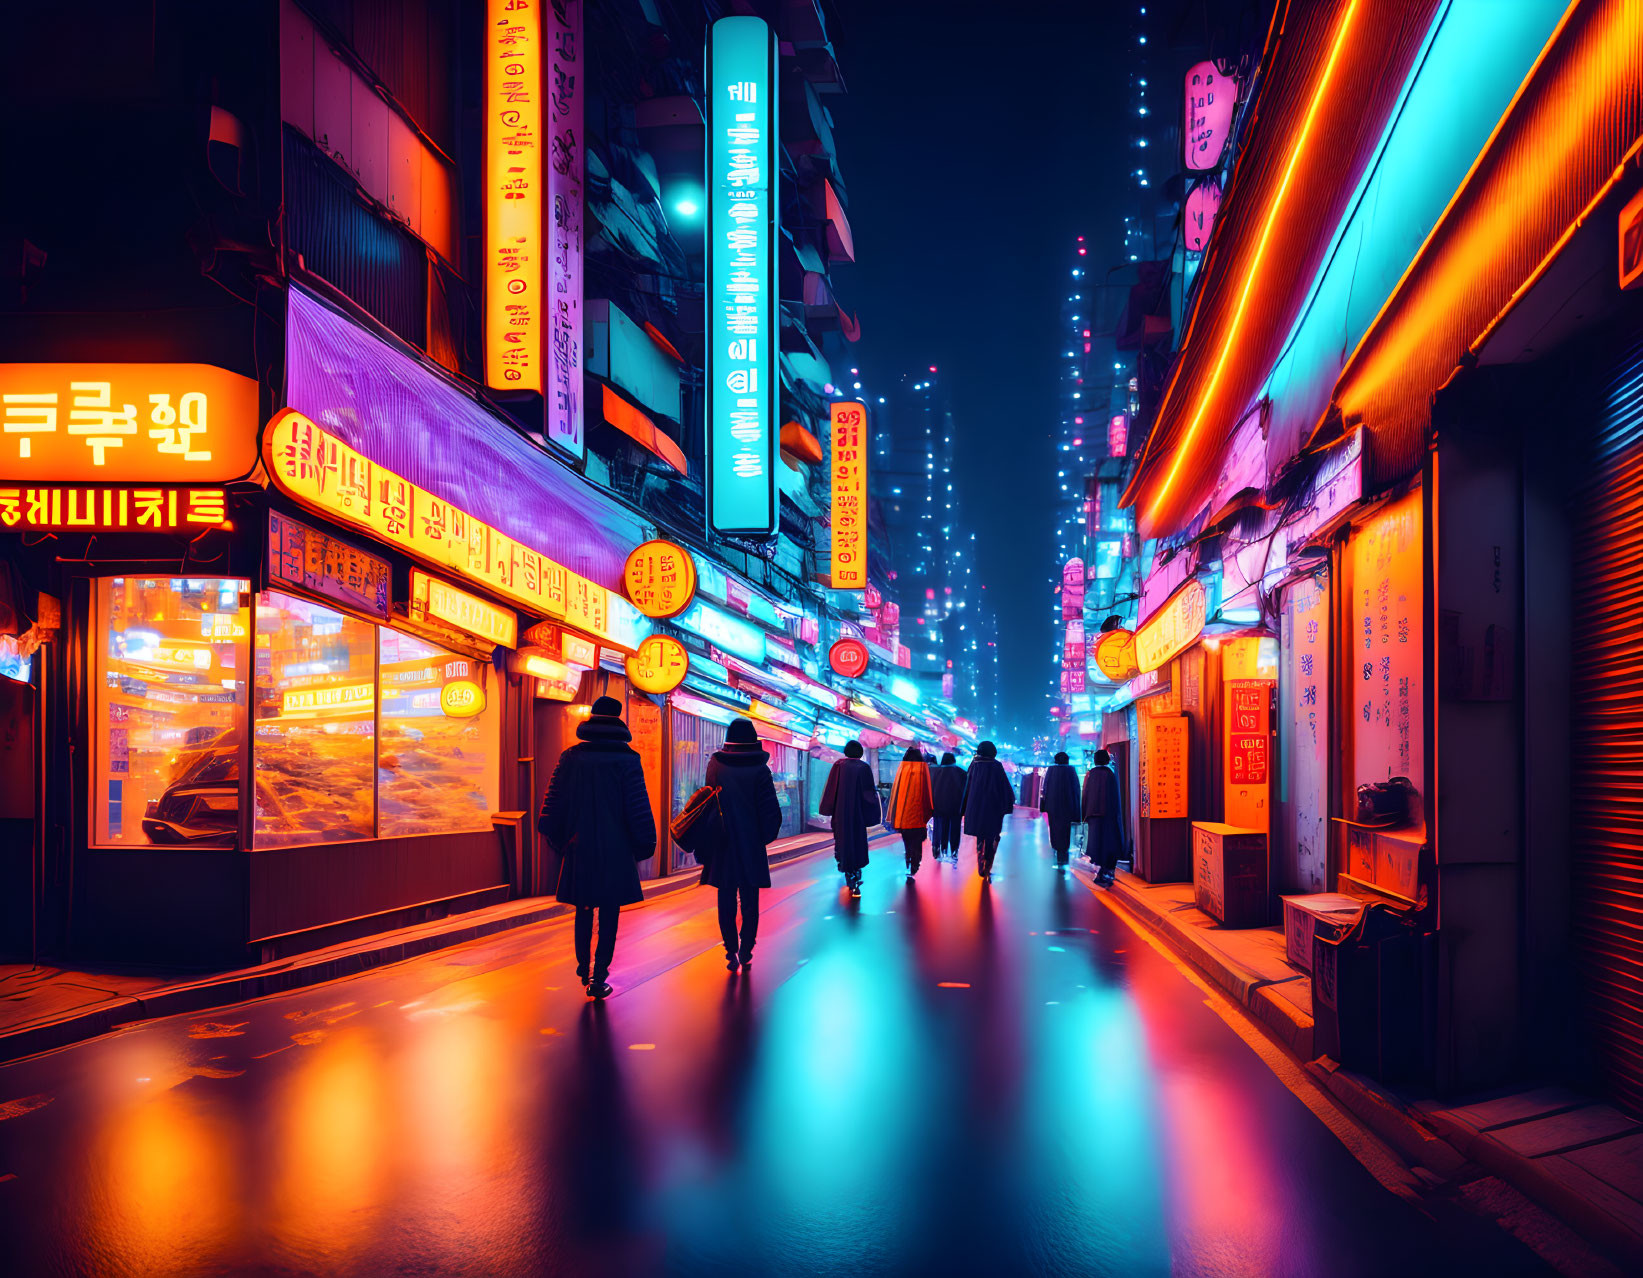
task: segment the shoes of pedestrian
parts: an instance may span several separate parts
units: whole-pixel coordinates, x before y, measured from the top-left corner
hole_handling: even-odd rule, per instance
[[[750,968],[753,960],[751,953],[739,955],[740,965],[744,968]]]
[[[849,891],[850,897],[859,899],[861,896],[861,889],[859,884],[851,884]]]
[[[595,1000],[603,1000],[609,997],[614,991],[612,986],[605,980],[598,978],[592,978],[587,985],[587,992],[589,997]]]

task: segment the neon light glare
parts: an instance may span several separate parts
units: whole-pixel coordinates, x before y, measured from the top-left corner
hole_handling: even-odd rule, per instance
[[[1185,458],[1197,436],[1238,334],[1249,298],[1278,215],[1283,210],[1294,171],[1306,145],[1358,7],[1358,0],[1351,0],[1337,30],[1330,54],[1308,107],[1300,132],[1291,151],[1279,188],[1270,206],[1230,324],[1208,383],[1183,438],[1173,450],[1172,462],[1164,480],[1148,511],[1148,522],[1155,521]]]

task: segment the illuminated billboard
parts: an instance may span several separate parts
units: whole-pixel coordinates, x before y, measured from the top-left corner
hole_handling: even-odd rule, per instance
[[[765,537],[776,531],[777,499],[774,467],[778,392],[775,246],[777,215],[773,150],[778,118],[774,96],[775,43],[769,27],[762,19],[735,15],[715,22],[710,30],[707,57],[709,108],[706,188],[708,192],[706,309],[708,418],[708,525],[718,533]]]
[[[841,401],[831,404],[832,445],[830,458],[832,511],[832,547],[830,584],[834,589],[863,590],[867,583],[868,534],[867,524],[868,454],[865,405],[856,402]]]
[[[507,391],[542,391],[542,342],[544,318],[542,229],[543,223],[542,143],[544,128],[542,101],[543,53],[538,9],[504,0],[488,0],[486,8],[484,107],[485,148],[485,242],[484,347],[486,384]]]

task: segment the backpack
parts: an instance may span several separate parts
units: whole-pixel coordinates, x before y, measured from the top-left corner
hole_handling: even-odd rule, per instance
[[[676,844],[699,860],[703,860],[706,852],[724,840],[725,824],[720,802],[721,786],[701,786],[690,798],[683,809],[670,823],[670,834]]]

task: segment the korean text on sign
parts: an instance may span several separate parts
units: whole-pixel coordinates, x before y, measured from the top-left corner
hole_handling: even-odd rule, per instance
[[[0,478],[12,480],[212,483],[242,477],[254,467],[259,388],[253,379],[203,364],[17,364],[0,366]]]
[[[371,461],[301,414],[287,408],[271,420],[264,439],[264,459],[279,490],[334,519],[350,523],[428,563],[447,568],[536,613],[621,645],[622,639],[611,631],[612,602],[607,590]]]

